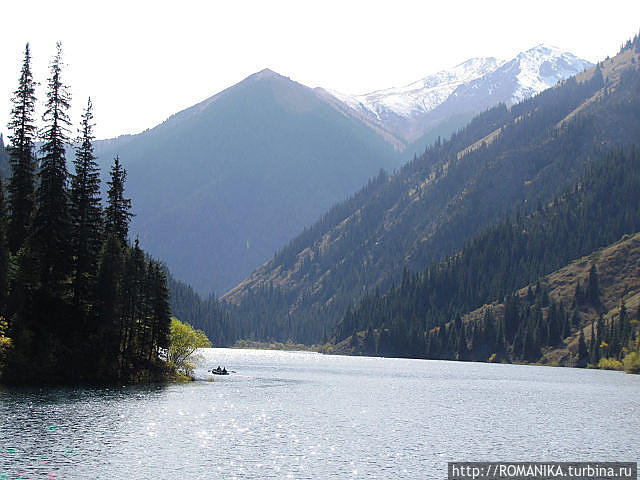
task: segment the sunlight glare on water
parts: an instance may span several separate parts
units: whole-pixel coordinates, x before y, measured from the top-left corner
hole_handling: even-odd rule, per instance
[[[326,356],[313,353],[219,349],[205,349],[206,364],[197,370],[198,378],[207,379],[207,370],[220,365],[237,373],[207,381],[165,386],[125,387],[114,389],[0,389],[0,469],[3,478],[220,478],[446,478],[447,461],[509,460],[514,461],[638,461],[637,434],[640,429],[640,377],[614,372],[559,368],[359,357]]]

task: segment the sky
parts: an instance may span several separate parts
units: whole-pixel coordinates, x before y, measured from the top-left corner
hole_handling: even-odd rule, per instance
[[[33,77],[41,84],[37,92],[40,114],[50,59],[54,55],[56,40],[63,42],[64,78],[72,93],[71,119],[76,126],[89,96],[93,99],[97,138],[108,138],[153,127],[172,115],[238,82],[265,67],[311,87],[320,86],[352,95],[409,83],[473,57],[490,56],[508,59],[540,43],[550,44],[594,62],[616,54],[621,44],[640,30],[640,0],[593,1],[589,0],[485,1],[334,0],[312,1],[184,0],[176,2],[130,0],[90,1],[10,1],[0,7],[2,18],[0,29],[0,130],[6,137],[12,92],[16,89],[26,42],[31,43]]]

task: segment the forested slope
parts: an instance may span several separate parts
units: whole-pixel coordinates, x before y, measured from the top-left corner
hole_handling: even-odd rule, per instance
[[[367,331],[361,347],[355,339],[352,344],[368,353],[433,358],[487,360],[492,353],[509,360],[538,361],[544,349],[562,346],[562,340],[578,332],[584,325],[586,306],[603,313],[605,304],[611,309],[612,300],[602,301],[595,268],[581,287],[576,277],[569,289],[556,289],[549,298],[549,282],[543,280],[525,295],[513,293],[568,263],[640,230],[640,151],[633,149],[628,152],[614,151],[593,162],[574,188],[527,215],[518,214],[486,230],[469,242],[461,252],[416,274],[404,273],[401,284],[384,295],[377,293],[365,297],[357,309],[348,311],[335,330],[334,338],[337,343],[357,332]],[[466,325],[461,319],[465,314],[487,304],[503,304],[494,311],[483,308],[483,317]],[[620,276],[607,274],[622,285],[630,277],[638,276],[637,269],[620,268]],[[626,345],[631,337],[624,337],[619,344]],[[609,260],[600,266],[613,264],[618,260]],[[622,300],[622,294],[612,302]]]
[[[464,129],[445,142],[439,141],[392,177],[382,172],[352,198],[336,206],[222,299],[235,306],[240,319],[237,328],[238,336],[246,338],[293,340],[298,342],[315,343],[325,340],[338,319],[368,291],[385,291],[395,282],[400,282],[403,268],[419,270],[461,249],[467,240],[518,207],[529,212],[539,204],[545,205],[561,194],[566,185],[575,184],[594,158],[598,158],[603,147],[630,146],[640,138],[640,75],[637,70],[639,55],[637,41],[623,49],[619,55],[599,64],[591,70],[510,108],[498,106],[478,116]]]

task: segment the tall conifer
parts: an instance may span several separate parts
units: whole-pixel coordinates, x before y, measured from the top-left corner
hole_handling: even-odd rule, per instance
[[[89,99],[82,119],[74,163],[75,167],[75,174],[72,178],[71,187],[71,201],[72,235],[74,262],[73,283],[73,293],[75,305],[81,305],[90,300],[89,295],[96,276],[98,259],[102,245],[102,216],[100,201],[100,186],[99,171],[93,146],[93,116],[91,99]]]
[[[170,335],[171,312],[169,297],[169,291],[167,287],[167,277],[163,268],[159,263],[153,262],[154,267],[153,284],[154,299],[153,306],[154,325],[153,338],[153,343],[154,347],[165,349],[169,347],[170,342],[169,333]]]
[[[8,239],[10,249],[14,254],[23,245],[28,233],[29,226],[34,206],[35,174],[34,142],[37,132],[34,122],[35,108],[35,91],[36,83],[33,79],[31,71],[31,57],[29,44],[27,42],[18,87],[12,98],[13,107],[8,127],[11,132],[9,136],[10,144],[8,148],[12,173],[8,189],[8,205],[10,213],[9,222],[10,226]]]
[[[131,212],[131,200],[124,197],[124,186],[126,179],[126,172],[116,155],[110,174],[110,181],[108,183],[109,188],[107,194],[107,205],[104,212],[105,230],[107,234],[115,234],[124,247],[127,243],[129,221],[133,215]]]
[[[7,242],[7,222],[4,193],[4,189],[1,177],[0,178],[0,317],[5,317],[7,313],[5,312],[7,296],[8,276],[9,254],[9,250]]]
[[[64,284],[70,272],[71,263],[70,246],[71,220],[69,212],[68,189],[68,174],[66,165],[65,146],[68,142],[68,134],[70,122],[67,112],[70,106],[70,95],[67,87],[62,81],[62,47],[58,41],[56,54],[51,62],[47,96],[46,109],[42,119],[47,123],[42,132],[43,144],[41,149],[42,155],[39,174],[40,180],[36,196],[37,204],[34,222],[34,240],[40,257],[42,282],[45,291],[55,296],[64,294]]]
[[[601,305],[600,298],[600,294],[598,276],[596,265],[592,263],[591,269],[590,267],[586,293],[587,299],[593,307],[597,308]]]
[[[100,257],[96,283],[97,296],[96,307],[99,320],[99,347],[98,356],[100,360],[98,368],[102,376],[108,378],[117,378],[119,371],[118,363],[120,350],[122,299],[122,279],[124,266],[123,249],[119,241],[115,235],[109,235],[105,240]]]
[[[124,261],[124,267],[122,281],[122,304],[120,336],[121,372],[126,375],[127,370],[131,367],[131,362],[135,361],[140,333],[144,326],[143,318],[147,310],[146,305],[145,285],[146,275],[146,265],[144,253],[136,240],[134,246],[128,249],[127,255]]]

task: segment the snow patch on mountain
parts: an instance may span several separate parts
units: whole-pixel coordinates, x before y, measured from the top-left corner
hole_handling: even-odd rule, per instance
[[[511,98],[511,103],[517,103],[555,85],[559,82],[572,76],[592,66],[590,62],[579,58],[569,52],[564,52],[556,47],[541,44],[521,54],[511,61],[518,65],[520,71],[516,76],[518,85]]]
[[[429,112],[446,100],[455,90],[459,86],[481,77],[498,68],[504,61],[490,57],[488,58],[474,58],[466,61],[448,70],[444,70],[402,87],[396,87],[384,89],[361,95],[346,95],[336,91],[328,90],[331,94],[352,108],[373,117],[382,123],[389,114],[395,114],[405,118]]]
[[[360,95],[348,95],[332,90],[327,91],[354,110],[364,114],[374,121],[382,125],[394,118],[414,119],[428,113],[446,101],[449,97],[458,95],[457,88],[466,85],[473,89],[479,89],[483,82],[489,84],[488,95],[493,95],[494,91],[504,87],[508,84],[515,86],[508,96],[498,100],[513,104],[530,97],[592,66],[590,62],[579,58],[572,54],[551,46],[541,44],[533,48],[521,53],[511,60],[507,61],[492,57],[472,58],[448,70],[444,70],[402,87],[383,89]]]

